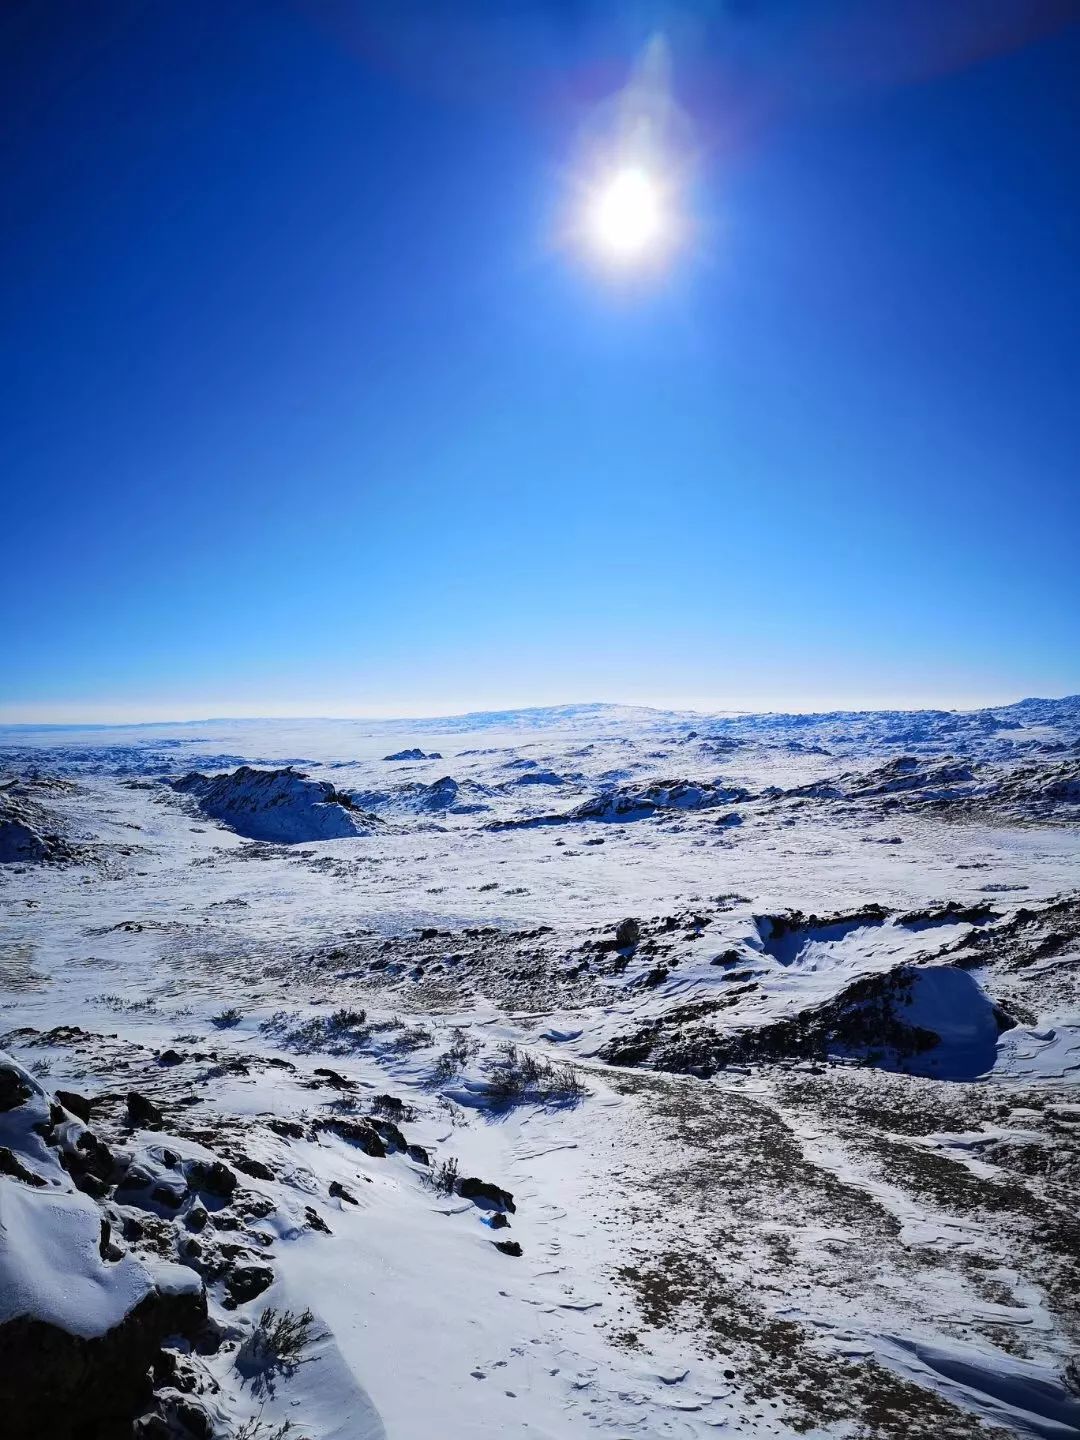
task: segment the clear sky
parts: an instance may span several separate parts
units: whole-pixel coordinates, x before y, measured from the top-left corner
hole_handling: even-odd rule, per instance
[[[0,719],[192,718],[203,714],[388,714],[597,699],[762,708],[990,702],[1080,690],[1080,28],[1074,3],[734,0],[695,3],[361,3],[60,2],[4,6],[0,20],[0,459],[4,613],[0,655]],[[641,273],[601,265],[567,237],[585,149],[658,32],[667,39],[677,126],[679,245]]]

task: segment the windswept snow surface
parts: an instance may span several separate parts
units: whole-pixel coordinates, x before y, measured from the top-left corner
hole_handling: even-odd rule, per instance
[[[1058,1437],[1080,1434],[1076,1196],[1080,1187],[1080,699],[980,711],[713,717],[595,705],[421,722],[219,721],[197,725],[0,730],[0,801],[43,842],[0,851],[0,1047],[13,1058],[23,1099],[0,1115],[0,1322],[33,1315],[81,1337],[106,1334],[151,1285],[205,1284],[211,1319],[202,1343],[173,1360],[184,1386],[159,1385],[152,1404],[182,1438],[184,1404],[199,1406],[213,1435],[270,1437],[288,1419],[294,1440],[544,1437]],[[250,1362],[256,1325],[266,1308],[313,1313],[303,1352],[293,1363]],[[86,1129],[110,1163],[83,1177],[77,1139]]]

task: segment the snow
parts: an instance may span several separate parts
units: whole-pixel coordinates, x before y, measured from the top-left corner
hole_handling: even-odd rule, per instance
[[[122,1321],[132,1308],[156,1288],[172,1293],[190,1292],[198,1287],[194,1274],[180,1266],[157,1261],[148,1264],[130,1252],[107,1262],[100,1253],[102,1211],[89,1197],[77,1191],[38,1131],[49,1119],[49,1103],[39,1083],[10,1057],[0,1053],[0,1064],[18,1074],[31,1097],[26,1103],[0,1114],[0,1141],[44,1185],[32,1186],[6,1176],[0,1177],[0,1324],[22,1316],[44,1322],[86,1339],[103,1335]]]
[[[275,1277],[262,1296],[230,1313],[211,1282],[211,1313],[239,1342],[266,1305],[314,1310],[322,1339],[266,1394],[237,1372],[234,1348],[204,1358],[222,1427],[291,1418],[310,1440],[420,1440],[440,1428],[455,1436],[840,1436],[857,1433],[854,1390],[827,1414],[801,1414],[784,1377],[824,1355],[830,1368],[808,1388],[843,1386],[842,1357],[908,1381],[912,1440],[949,1432],[911,1398],[926,1393],[1021,1436],[1065,1436],[1080,1425],[1066,1371],[1076,1343],[1050,1251],[1039,1248],[1031,1212],[1053,1212],[1080,1101],[1080,950],[1048,908],[1075,887],[1080,838],[1071,790],[1059,782],[1080,738],[1076,699],[962,714],[695,717],[611,706],[421,722],[207,722],[201,725],[0,732],[0,758],[75,850],[62,864],[9,863],[0,868],[0,981],[10,1048],[33,1088],[33,1100],[0,1116],[0,1140],[50,1183],[40,1189],[0,1173],[0,1320],[30,1312],[83,1336],[105,1333],[153,1286],[197,1284],[194,1270],[130,1246],[115,1262],[99,1255],[101,1204],[78,1191],[33,1127],[49,1113],[32,1061],[58,1086],[96,1097],[158,1085],[167,1127],[123,1135],[130,1161],[179,1193],[187,1164],[234,1143],[274,1177],[242,1180],[273,1209],[247,1226]],[[896,979],[905,1021],[940,1038],[918,1054],[734,1065],[707,1078],[604,1065],[597,1056],[611,1040],[660,1021],[678,1038],[687,1007],[710,1006],[694,1023],[728,1037],[815,1012],[859,981]],[[507,1042],[546,1066],[574,1065],[588,1094],[499,1103],[492,1068]],[[321,1122],[363,1116],[386,1093],[416,1112],[400,1128],[433,1159],[369,1155]],[[492,1230],[490,1212],[430,1180],[445,1160],[514,1194],[509,1228]],[[684,1259],[702,1287],[657,1299],[624,1272],[677,1274]],[[1025,964],[1005,929],[1023,908],[1048,917]],[[802,1336],[795,1360],[761,1348],[762,1326],[784,1321]],[[614,928],[627,915],[642,921],[642,943],[614,952]],[[728,1313],[743,1327],[719,1345],[710,1326]],[[466,1053],[452,1074],[438,1068],[461,1032]],[[176,1133],[182,1114],[204,1139]]]

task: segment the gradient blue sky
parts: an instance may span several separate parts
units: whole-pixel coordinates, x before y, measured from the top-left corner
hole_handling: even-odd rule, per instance
[[[103,3],[6,6],[1,17],[0,395],[4,606],[0,719],[188,718],[206,714],[388,714],[598,699],[761,708],[987,702],[1080,690],[1080,165],[1080,33],[1073,4],[729,0],[729,4],[537,3]],[[697,165],[684,201],[695,238],[664,274],[620,284],[557,242],[582,135],[658,29],[666,34]]]

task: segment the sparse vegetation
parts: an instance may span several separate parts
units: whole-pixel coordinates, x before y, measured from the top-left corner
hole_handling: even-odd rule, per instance
[[[219,1029],[234,1028],[242,1018],[242,1013],[237,1007],[229,1007],[211,1017],[212,1024]]]
[[[269,1307],[263,1311],[256,1326],[240,1347],[236,1362],[242,1373],[257,1374],[277,1370],[291,1370],[301,1363],[308,1347],[319,1338],[315,1330],[315,1318],[310,1308],[297,1312]]]
[[[278,1425],[274,1426],[258,1417],[251,1417],[232,1432],[231,1440],[304,1440],[291,1421],[286,1420]]]
[[[555,1065],[507,1041],[499,1047],[495,1057],[487,1063],[490,1093],[497,1103],[507,1105],[531,1101],[543,1104],[576,1104],[587,1092],[576,1071],[569,1065]]]
[[[462,1028],[456,1026],[452,1031],[452,1042],[448,1049],[441,1054],[436,1061],[432,1071],[432,1079],[437,1083],[443,1083],[456,1077],[479,1048],[478,1042]]]
[[[429,1182],[434,1189],[441,1193],[450,1194],[454,1193],[459,1175],[459,1165],[456,1158],[451,1157],[442,1161],[431,1170],[429,1177]]]
[[[114,993],[107,993],[96,997],[96,1003],[117,1013],[132,1014],[147,1014],[156,1012],[156,1004],[152,999],[146,998],[138,1000],[131,1000],[121,995]]]
[[[330,1054],[346,1055],[364,1047],[370,1039],[372,1028],[366,1024],[366,1011],[359,1009],[340,1008],[329,1015],[301,1017],[294,1012],[278,1011],[261,1024],[260,1030],[281,1045],[303,1053],[319,1051]]]

